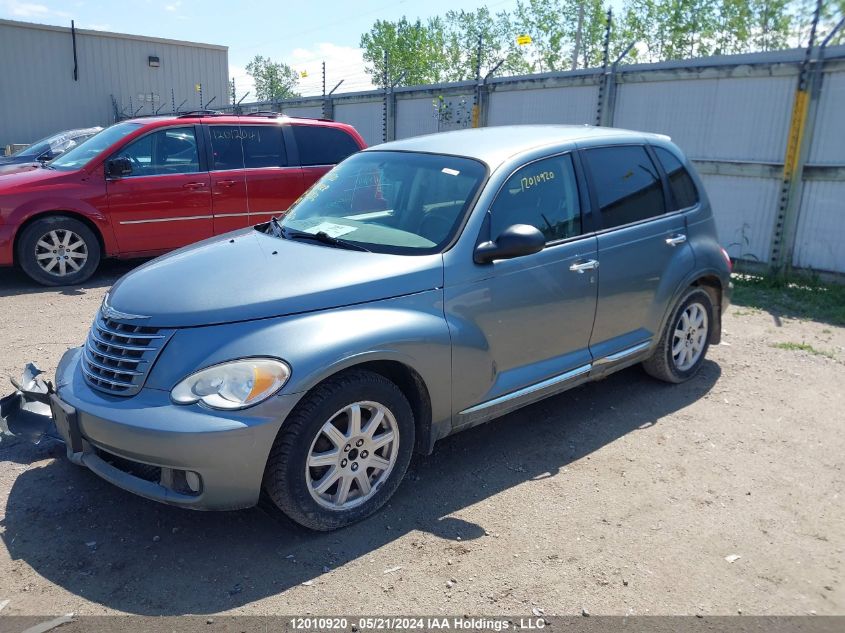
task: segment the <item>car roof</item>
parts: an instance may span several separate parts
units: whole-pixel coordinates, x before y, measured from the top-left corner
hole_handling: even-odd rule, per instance
[[[137,117],[125,121],[147,125],[152,124],[162,124],[176,122],[193,122],[202,121],[207,123],[234,124],[254,123],[261,122],[266,123],[270,122],[277,123],[294,123],[308,125],[327,125],[347,127],[347,124],[326,119],[295,117],[282,114],[276,115],[240,115],[192,112],[182,114],[157,116]]]
[[[619,143],[642,142],[648,139],[668,140],[667,136],[628,130],[584,125],[511,125],[458,130],[414,137],[373,146],[364,151],[402,151],[446,154],[480,160],[494,169],[509,158],[536,149],[590,139],[598,139]]]

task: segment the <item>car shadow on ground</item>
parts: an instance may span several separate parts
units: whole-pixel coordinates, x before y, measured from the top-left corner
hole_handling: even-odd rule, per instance
[[[18,267],[12,267],[0,269],[0,298],[32,294],[57,293],[69,296],[81,295],[86,290],[111,286],[122,276],[146,261],[146,259],[135,259],[129,260],[107,259],[101,263],[94,275],[84,283],[71,286],[62,286],[50,287],[41,285],[31,279]]]
[[[20,445],[0,449],[0,462],[30,462],[37,462],[19,474],[11,487],[1,538],[13,560],[23,561],[50,582],[103,607],[143,615],[207,614],[238,607],[316,579],[327,570],[338,568],[416,530],[430,533],[444,540],[444,547],[460,547],[459,542],[485,537],[485,527],[451,516],[463,509],[527,481],[559,475],[564,467],[632,432],[643,431],[708,394],[720,375],[719,365],[707,360],[696,378],[681,385],[666,385],[650,378],[637,366],[595,383],[591,383],[439,442],[432,456],[417,456],[392,502],[373,517],[336,533],[313,533],[302,530],[276,514],[258,509],[221,513],[202,513],[155,504],[122,491],[62,458],[53,461],[45,458],[63,455],[63,447]],[[52,612],[52,604],[43,604],[44,613]],[[6,591],[21,591],[12,585]]]

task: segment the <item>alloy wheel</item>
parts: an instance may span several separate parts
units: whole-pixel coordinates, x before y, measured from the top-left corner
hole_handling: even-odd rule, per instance
[[[76,232],[66,229],[56,229],[50,231],[39,238],[36,243],[35,250],[36,261],[41,269],[52,276],[63,277],[77,272],[82,269],[88,259],[89,254],[87,244]]]
[[[321,506],[336,511],[346,510],[363,504],[375,494],[383,482],[387,480],[397,460],[399,440],[399,431],[395,416],[387,407],[377,402],[362,401],[350,404],[337,412],[324,423],[311,445],[306,462],[305,472],[308,489],[313,499]]]
[[[688,305],[680,316],[674,330],[672,348],[672,355],[675,366],[680,371],[686,371],[693,367],[702,355],[708,335],[708,322],[707,311],[702,304],[694,302]]]

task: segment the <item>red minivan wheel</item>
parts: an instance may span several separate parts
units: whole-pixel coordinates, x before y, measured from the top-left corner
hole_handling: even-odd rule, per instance
[[[19,239],[17,253],[18,261],[26,274],[40,284],[50,286],[72,285],[84,282],[94,273],[100,261],[101,253],[100,243],[93,231],[81,221],[65,216],[46,216],[35,221],[25,228]]]

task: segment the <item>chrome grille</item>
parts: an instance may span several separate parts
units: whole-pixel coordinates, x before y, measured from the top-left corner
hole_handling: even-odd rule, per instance
[[[115,320],[103,318],[102,313],[98,313],[88,335],[83,356],[82,370],[86,380],[91,386],[108,393],[125,396],[133,395],[140,390],[153,363],[173,331],[147,326],[120,322]]]

